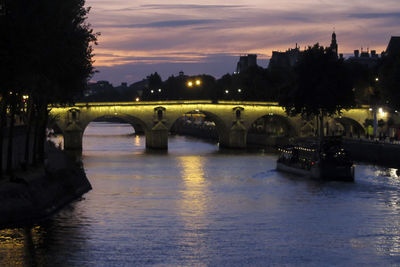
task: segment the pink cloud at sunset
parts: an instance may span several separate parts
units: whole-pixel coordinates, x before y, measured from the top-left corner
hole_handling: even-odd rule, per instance
[[[313,0],[298,1],[290,0],[210,1],[203,0],[195,1],[174,1],[162,2],[158,1],[98,0],[88,0],[86,5],[92,7],[89,17],[89,21],[96,32],[100,32],[99,45],[95,47],[95,66],[100,72],[94,76],[95,80],[105,79],[114,83],[139,81],[152,72],[158,71],[165,78],[182,70],[190,74],[206,73],[217,76],[233,71],[239,54],[254,53],[259,55],[261,66],[266,67],[273,50],[283,51],[294,46],[297,42],[302,48],[317,42],[323,45],[329,45],[331,33],[335,29],[338,40],[340,53],[351,54],[354,49],[366,48],[383,51],[392,35],[400,35],[400,4],[399,0],[363,1],[349,1],[339,0],[335,1]]]

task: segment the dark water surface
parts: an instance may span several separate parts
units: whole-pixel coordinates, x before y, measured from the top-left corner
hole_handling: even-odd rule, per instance
[[[124,124],[92,123],[85,132],[83,161],[86,173],[94,189],[81,200],[72,204],[49,221],[32,229],[9,229],[0,231],[0,266],[136,266],[145,265],[178,266],[303,265],[309,266],[344,265],[400,265],[400,181],[395,170],[367,165],[356,165],[356,183],[328,182],[324,183],[274,171],[276,155],[260,152],[220,152],[216,144],[184,137],[170,137],[168,153],[146,152],[144,137],[131,135],[133,129]]]

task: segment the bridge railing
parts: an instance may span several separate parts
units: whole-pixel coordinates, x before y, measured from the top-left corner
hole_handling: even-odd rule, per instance
[[[279,103],[275,102],[250,101],[232,101],[220,100],[216,101],[210,100],[170,100],[166,101],[143,101],[135,102],[137,101],[127,102],[78,102],[73,105],[58,105],[60,104],[53,105],[49,105],[50,108],[60,108],[76,106],[74,107],[96,106],[121,106],[144,105],[170,105],[193,104],[209,104],[232,105],[247,105],[270,106],[279,106]]]

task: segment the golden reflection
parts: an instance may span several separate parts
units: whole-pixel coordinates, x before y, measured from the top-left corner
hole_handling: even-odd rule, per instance
[[[178,158],[180,162],[181,172],[183,180],[183,186],[182,195],[179,201],[179,209],[185,231],[185,236],[181,241],[183,245],[188,247],[191,251],[190,253],[193,255],[201,254],[206,247],[204,247],[206,238],[204,232],[199,230],[206,229],[209,223],[207,214],[208,208],[208,186],[204,171],[205,159],[199,156],[183,156]]]
[[[42,255],[36,251],[42,240],[42,232],[40,226],[38,226],[31,229],[27,228],[12,229],[8,229],[0,230],[0,266],[22,266],[41,265],[44,263],[44,255]]]
[[[137,135],[135,137],[135,146],[140,146],[140,137],[141,136]]]
[[[180,162],[182,176],[184,184],[183,196],[181,208],[183,215],[198,216],[202,216],[206,207],[206,195],[205,197],[206,182],[204,176],[204,159],[199,156],[184,156],[179,158]]]

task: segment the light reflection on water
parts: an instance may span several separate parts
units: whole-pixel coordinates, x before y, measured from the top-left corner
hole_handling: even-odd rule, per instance
[[[200,156],[182,156],[178,158],[183,180],[183,187],[178,208],[181,217],[183,221],[183,227],[184,235],[179,246],[190,248],[189,254],[191,254],[193,258],[197,258],[201,255],[205,255],[208,253],[204,250],[205,236],[203,229],[205,229],[208,223],[207,221],[208,205],[207,194],[208,196],[207,182],[204,176],[204,171],[205,165],[204,158]]]
[[[86,172],[93,186],[93,190],[85,195],[85,199],[69,206],[49,221],[32,229],[8,229],[0,231],[0,266],[81,266],[184,265],[222,265],[226,266],[249,265],[396,265],[400,264],[400,181],[397,170],[366,165],[356,165],[356,183],[320,182],[274,171],[276,156],[261,152],[241,153],[219,151],[216,144],[186,137],[170,137],[168,153],[146,152],[144,136],[133,136],[131,127],[123,124],[93,123],[85,131],[83,160]]]

